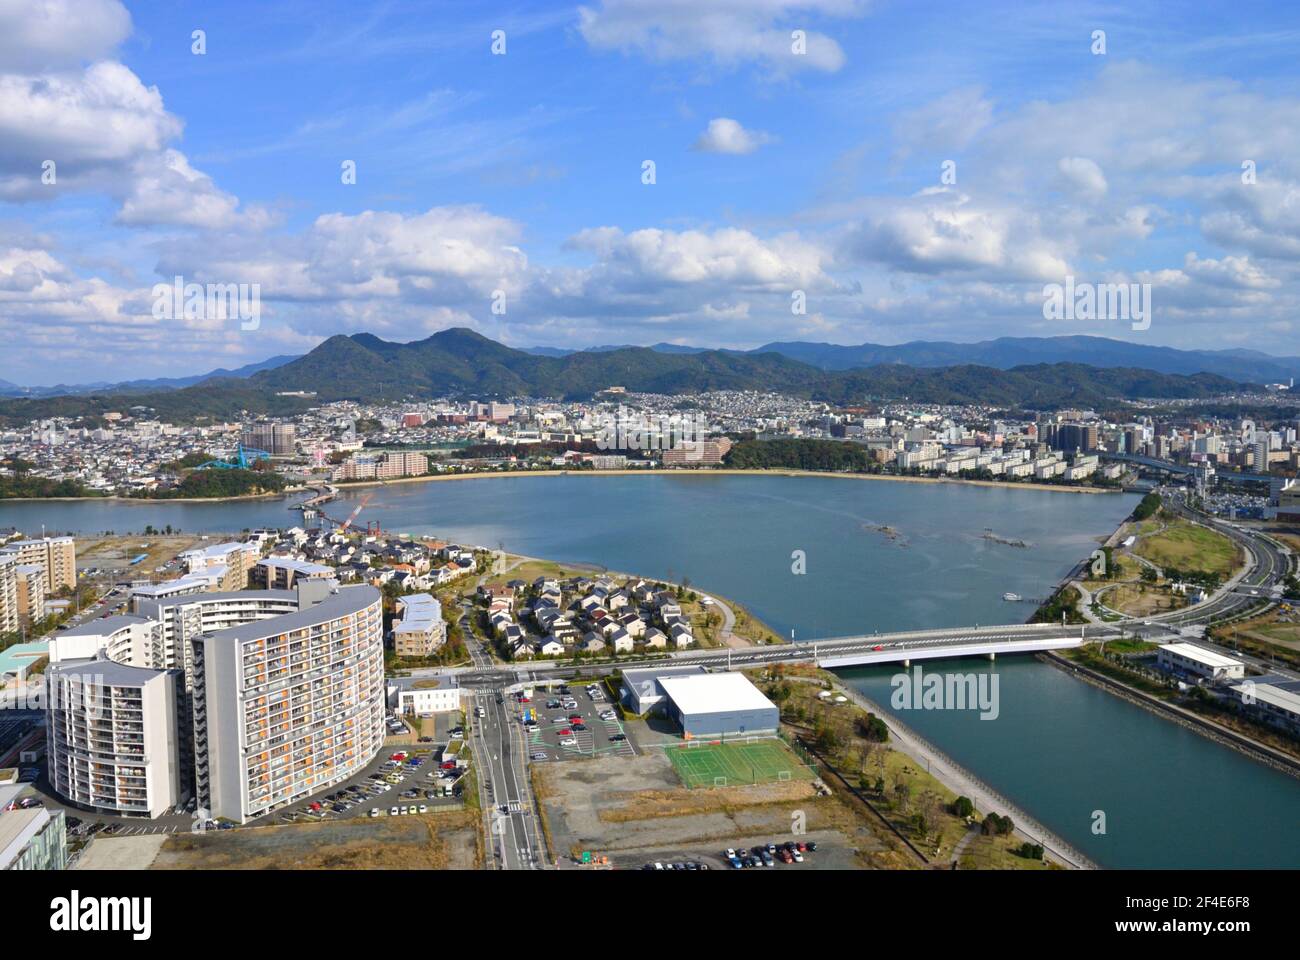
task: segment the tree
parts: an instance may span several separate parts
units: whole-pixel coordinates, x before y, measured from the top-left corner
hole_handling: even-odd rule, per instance
[[[896,802],[900,811],[906,813],[909,805],[911,794],[911,789],[909,785],[902,782],[895,785],[894,791]]]
[[[964,819],[973,815],[975,809],[972,801],[967,796],[959,796],[953,802],[951,806],[953,814]]]
[[[889,738],[888,728],[881,718],[872,713],[868,713],[865,717],[859,717],[857,721],[857,728],[859,735],[869,741],[876,743],[886,743]]]

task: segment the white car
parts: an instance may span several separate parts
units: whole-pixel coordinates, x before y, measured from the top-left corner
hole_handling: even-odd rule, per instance
[[[379,808],[372,808],[369,812],[368,817],[375,818],[381,815],[381,812]]]
[[[425,804],[420,804],[417,811],[421,814],[425,814],[428,813],[428,806]]]
[[[559,741],[559,745],[565,747],[576,746],[577,742],[576,738],[569,737]]]
[[[390,808],[389,815],[392,816],[398,816],[400,812],[398,806],[394,806]]]

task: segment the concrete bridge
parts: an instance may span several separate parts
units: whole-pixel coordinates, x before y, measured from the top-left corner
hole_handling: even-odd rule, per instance
[[[979,627],[964,627],[853,636],[795,643],[726,650],[718,649],[678,652],[665,657],[612,661],[558,662],[542,661],[488,669],[469,667],[423,671],[414,669],[411,673],[455,673],[463,685],[495,685],[535,678],[607,673],[613,665],[621,669],[660,666],[702,665],[715,669],[743,669],[781,663],[811,662],[824,667],[837,667],[891,663],[909,664],[915,660],[977,656],[993,659],[999,654],[1018,654],[1078,647],[1088,641],[1119,638],[1119,626],[1099,625],[1014,624]]]

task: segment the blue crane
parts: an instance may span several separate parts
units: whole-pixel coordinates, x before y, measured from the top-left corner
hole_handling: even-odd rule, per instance
[[[251,464],[260,460],[270,460],[270,454],[265,450],[244,447],[241,441],[237,446],[236,454],[230,459],[224,460],[219,459],[206,462],[200,465],[195,469],[248,469]]]

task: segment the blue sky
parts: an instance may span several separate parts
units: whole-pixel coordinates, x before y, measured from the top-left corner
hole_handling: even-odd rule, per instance
[[[856,0],[589,0],[585,3],[121,3],[116,0],[0,0],[0,328],[18,347],[0,357],[0,378],[26,384],[180,375],[307,350],[331,334],[364,331],[407,341],[459,324],[517,346],[674,342],[745,347],[785,338],[848,343],[1086,333],[1185,347],[1250,347],[1295,355],[1300,230],[1300,97],[1296,67],[1300,17],[1281,5],[903,3]],[[1043,287],[1072,276],[1077,283],[1150,283],[1152,325],[1136,331],[1126,319],[1045,320]],[[155,285],[178,275],[198,284],[259,284],[257,329],[224,314],[157,319]],[[340,181],[343,161],[356,162],[356,184]],[[494,30],[505,31],[505,55],[491,52]],[[792,31],[804,31],[806,53],[791,51]],[[193,53],[192,31],[204,30],[206,53]],[[645,160],[655,162],[655,183],[641,182]],[[1094,52],[1094,31],[1105,31],[1105,53]]]

